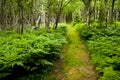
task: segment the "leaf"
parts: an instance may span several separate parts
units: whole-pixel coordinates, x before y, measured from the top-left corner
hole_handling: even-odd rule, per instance
[[[13,69],[15,65],[22,66],[23,67],[24,66],[23,62],[17,61],[12,61],[14,62],[10,63]]]
[[[42,60],[40,61],[42,65],[54,65],[52,63],[46,60]]]
[[[30,69],[30,71],[34,71],[34,70],[38,69],[38,67],[34,67]]]

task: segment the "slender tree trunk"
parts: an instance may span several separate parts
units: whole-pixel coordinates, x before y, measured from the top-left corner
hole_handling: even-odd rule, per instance
[[[58,24],[61,13],[61,9],[60,9],[57,14],[56,17],[54,27],[54,29],[57,29]]]
[[[114,23],[113,17],[114,19],[113,15],[114,17],[114,8],[115,0],[112,0],[112,6],[111,13],[111,17],[110,22],[111,24]]]
[[[118,19],[120,22],[120,0],[119,0],[119,4],[118,11]]]
[[[87,26],[90,26],[90,18],[91,14],[90,13],[90,4],[91,0],[88,0],[87,5]]]
[[[50,25],[50,12],[51,0],[48,0],[47,5],[45,16],[45,21],[46,29],[47,31],[50,27],[49,23]]]
[[[58,11],[56,15],[55,24],[54,25],[54,29],[57,29],[58,24],[61,13],[62,12],[63,0],[61,0],[58,6]]]
[[[21,11],[20,8],[20,0],[18,0],[18,14],[19,18],[18,22],[19,26],[17,30],[18,30],[18,33],[20,33],[20,23],[21,21],[20,14],[21,16],[20,11]]]
[[[23,18],[23,14],[24,16],[23,11],[23,6],[21,2],[21,0],[18,0],[18,9],[19,15],[18,13],[19,17],[19,25],[18,32],[22,34],[23,34],[24,25]],[[20,27],[20,25],[21,25],[21,26]]]
[[[6,15],[5,10],[6,2],[7,1],[3,0],[1,2],[1,19],[2,27],[3,25],[5,30],[6,18],[5,13]]]
[[[87,18],[87,26],[90,26],[90,6],[88,6]]]
[[[35,1],[31,0],[30,7],[31,5],[30,10],[30,22],[33,27],[35,24],[34,16],[33,7],[33,2]]]
[[[20,33],[20,19],[21,21],[20,16],[20,0],[18,0],[18,14],[19,18],[18,21],[19,27],[17,29],[18,33]]]
[[[116,28],[117,24],[116,26],[117,16],[117,10],[115,10],[115,24],[114,22]]]
[[[94,0],[94,9],[93,7],[94,15],[94,21],[96,21],[96,0]]]
[[[24,28],[24,14],[23,10],[24,12],[23,7],[21,4],[21,18],[22,16],[21,21],[21,34],[23,34]]]
[[[100,6],[100,10],[98,11],[99,13],[99,19],[100,27],[102,27],[103,17],[104,16],[102,6],[102,2],[101,0]]]
[[[9,25],[12,26],[13,22],[13,16],[12,12],[13,14],[12,9],[12,5],[13,1],[11,0],[10,6],[10,10],[9,17],[10,15]]]
[[[105,4],[105,27],[109,26],[108,25],[108,21],[107,16],[108,18],[108,13],[107,6],[108,0],[104,0]]]

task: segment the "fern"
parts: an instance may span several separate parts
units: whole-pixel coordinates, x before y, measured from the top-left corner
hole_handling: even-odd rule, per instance
[[[115,27],[111,25],[110,27],[106,28],[100,28],[99,26],[95,28],[96,27],[89,27],[91,28],[86,27],[82,27],[77,30],[80,32],[80,35],[85,42],[85,43],[87,47],[90,52],[91,56],[91,62],[96,66],[96,70],[100,73],[100,80],[120,80],[120,57],[119,59],[120,55],[120,36],[119,38],[120,34],[120,27]]]
[[[63,44],[66,43],[65,30],[66,32],[65,27],[63,28],[58,27],[60,28],[55,31],[56,30],[51,30],[48,32],[44,31],[46,30],[36,31],[30,31],[28,30],[24,33],[26,34],[20,35],[19,34],[12,32],[5,32],[0,34],[0,78],[3,78],[11,74],[16,73],[16,69],[18,73],[20,72],[19,69],[20,67],[20,70],[27,71],[29,72],[34,71],[38,69],[43,69],[45,66],[47,69],[47,66],[53,66],[53,61],[58,58],[60,52]]]

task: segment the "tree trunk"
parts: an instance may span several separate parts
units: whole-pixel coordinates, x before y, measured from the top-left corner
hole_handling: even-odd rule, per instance
[[[90,26],[90,14],[91,16],[90,11],[90,4],[91,0],[88,0],[87,9],[87,26]]]
[[[114,17],[114,8],[115,0],[112,0],[112,6],[111,13],[111,17],[110,22],[111,24],[114,23],[113,17],[114,19],[113,15]]]
[[[90,26],[90,7],[88,7],[87,18],[87,26]]]
[[[108,13],[107,6],[108,0],[104,0],[105,4],[105,27],[109,26],[108,25],[108,19],[107,21]]]
[[[21,18],[22,16],[21,21],[21,34],[23,34],[24,28],[24,18],[23,14],[24,16],[23,11],[23,6],[21,4]]]
[[[102,7],[103,5],[102,6],[103,1],[100,0],[98,1],[102,1],[100,3],[100,8],[98,12],[99,14],[99,21],[100,27],[102,27],[102,23],[104,20],[104,15],[105,17],[104,10]]]
[[[50,27],[49,23],[50,25],[50,12],[51,0],[48,0],[47,5],[45,16],[45,21],[46,29],[47,31]]]
[[[57,29],[58,24],[61,13],[61,9],[60,9],[57,14],[56,17],[54,27],[54,29]]]
[[[96,21],[96,0],[94,0],[94,5],[93,9],[94,13],[94,21]]]
[[[2,27],[3,25],[5,29],[6,20],[4,19],[6,19],[5,12],[5,8],[6,2],[7,1],[3,0],[1,2],[1,21]]]
[[[23,6],[21,2],[21,0],[18,0],[18,5],[19,17],[19,25],[18,32],[22,34],[23,34],[24,25],[23,18],[23,14],[24,16],[23,11]],[[20,26],[21,24],[21,28]]]
[[[55,24],[54,25],[54,29],[57,29],[58,24],[61,13],[63,4],[62,5],[63,1],[64,0],[61,0],[58,6],[58,11],[56,15]]]
[[[18,0],[18,14],[19,18],[18,22],[19,26],[17,30],[18,32],[19,34],[20,32],[20,20],[21,22],[20,14],[21,16],[20,11],[21,11],[20,8],[20,0]]]
[[[31,5],[30,10],[30,18],[31,16],[30,21],[31,25],[34,26],[35,24],[34,15],[33,8],[34,6],[33,5],[34,1],[32,0],[31,0],[30,7]]]

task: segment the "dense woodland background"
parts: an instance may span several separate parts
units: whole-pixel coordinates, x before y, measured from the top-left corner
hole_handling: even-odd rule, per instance
[[[72,23],[71,25],[78,27],[78,30],[80,34],[80,37],[83,39],[86,46],[90,52],[91,57],[91,61],[95,66],[100,75],[100,80],[120,80],[120,49],[119,47],[120,41],[119,35],[120,37],[120,0],[0,0],[0,78],[4,80],[4,79],[8,80],[8,78],[14,79],[15,78],[15,80],[19,77],[24,75],[25,80],[27,80],[25,76],[26,76],[27,73],[27,78],[29,77],[29,79],[34,78],[38,79],[38,76],[35,76],[36,72],[36,71],[42,73],[48,70],[52,66],[54,61],[59,58],[59,57],[63,44],[67,43],[66,40],[66,24],[62,24],[60,25],[57,23]],[[43,77],[40,73],[39,78],[43,79]],[[15,77],[13,76],[17,74],[17,78]],[[34,77],[33,75],[32,73],[34,73]],[[19,79],[23,80],[23,78]]]
[[[59,21],[62,22],[68,22],[73,21],[76,19],[74,18],[79,18],[78,21],[86,21],[87,26],[90,26],[90,23],[93,22],[99,22],[100,24],[104,23],[107,28],[108,23],[109,24],[112,24],[120,20],[120,1],[118,0],[1,0],[0,3],[0,26],[1,30],[5,30],[10,28],[14,29],[18,28],[17,29],[19,33],[23,33],[24,28],[26,28],[30,26],[34,26],[34,28],[38,28],[40,24],[45,24],[47,30],[49,28],[51,24],[53,25],[54,23],[54,28],[57,28],[57,25]]]

